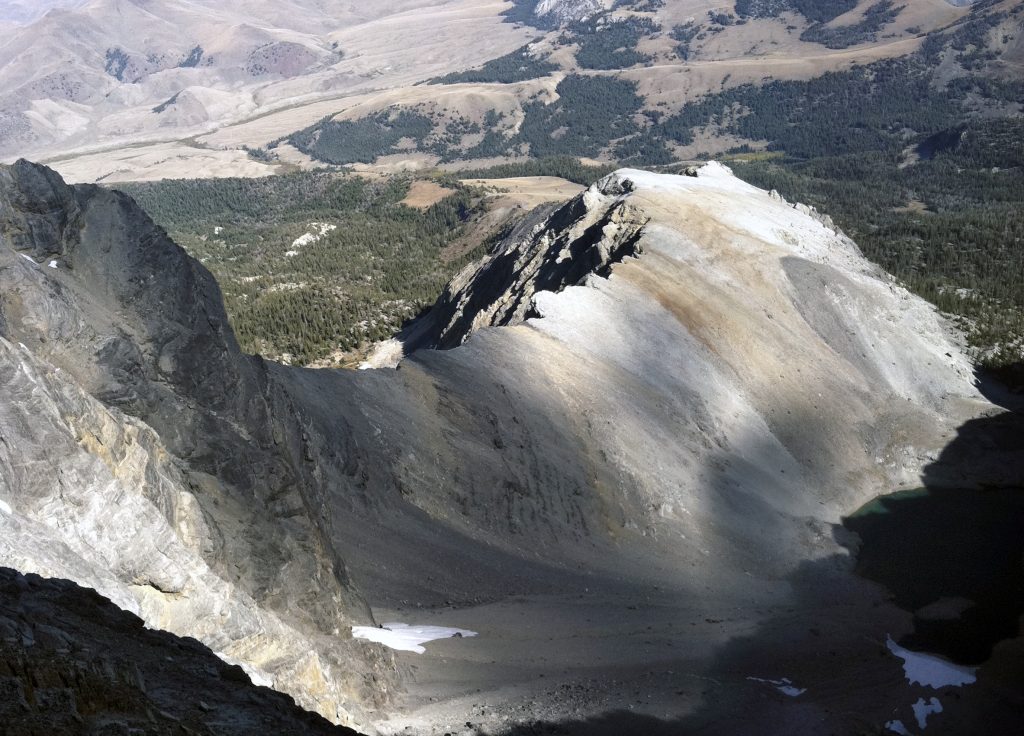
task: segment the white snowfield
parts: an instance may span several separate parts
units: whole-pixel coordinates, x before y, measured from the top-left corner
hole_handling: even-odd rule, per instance
[[[799,688],[795,686],[789,678],[783,678],[779,680],[775,680],[755,677],[746,678],[751,681],[759,682],[768,684],[772,686],[781,693],[790,697],[798,697],[806,692],[807,688]]]
[[[919,729],[925,729],[927,726],[927,721],[929,715],[943,712],[943,708],[938,698],[932,697],[927,701],[922,697],[912,706]]]
[[[413,626],[402,623],[384,623],[381,627],[363,626],[352,626],[352,637],[377,642],[395,650],[415,652],[422,655],[426,651],[422,644],[441,639],[473,637],[477,636],[476,632],[463,629],[435,626]]]
[[[958,687],[974,683],[976,679],[976,668],[958,665],[935,655],[916,652],[900,647],[890,637],[887,641],[887,647],[896,656],[905,661],[903,666],[908,682],[936,689],[944,687]]]
[[[906,727],[901,720],[891,720],[885,724],[885,728],[891,732],[900,736],[912,736],[911,732]]]
[[[935,697],[931,697],[927,702],[924,698],[919,698],[917,702],[912,705],[912,709],[919,729],[923,730],[927,728],[927,723],[929,715],[943,712],[943,708],[939,699]],[[889,721],[885,724],[885,728],[889,731],[900,736],[912,736],[912,732],[908,730],[902,720],[895,719]]]

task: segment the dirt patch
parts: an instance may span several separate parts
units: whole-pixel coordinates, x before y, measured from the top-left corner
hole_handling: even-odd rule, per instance
[[[499,179],[466,179],[462,181],[467,185],[481,187],[508,200],[511,206],[519,205],[527,210],[546,203],[566,201],[581,192],[585,187],[558,177],[541,176],[543,177],[519,177]]]
[[[425,210],[451,194],[453,190],[444,187],[434,181],[421,179],[413,182],[406,197],[400,203],[416,209]]]
[[[907,205],[893,208],[892,211],[900,213],[929,214],[932,214],[925,203],[919,200],[911,199]]]

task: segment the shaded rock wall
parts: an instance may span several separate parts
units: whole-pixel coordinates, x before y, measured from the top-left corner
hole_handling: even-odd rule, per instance
[[[267,688],[254,688],[242,668],[226,663],[197,641],[146,628],[141,619],[115,606],[97,593],[66,580],[47,579],[0,567],[0,721],[7,736],[33,736],[46,733],[113,734],[147,733],[152,735],[285,733],[300,734],[356,734],[300,709],[290,698]]]

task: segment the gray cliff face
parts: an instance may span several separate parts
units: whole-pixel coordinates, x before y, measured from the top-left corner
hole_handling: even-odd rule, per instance
[[[533,300],[538,291],[559,292],[569,286],[582,284],[590,277],[607,277],[612,265],[640,253],[639,242],[646,217],[625,201],[630,189],[614,178],[609,178],[559,208],[547,217],[528,217],[485,258],[469,266],[456,276],[420,325],[415,325],[405,346],[408,352],[425,347],[447,349],[460,345],[479,328],[520,324],[536,313]]]
[[[373,726],[400,682],[392,659],[377,646],[350,640],[348,626],[371,621],[363,595],[377,606],[468,605],[520,595],[577,594],[644,584],[701,607],[708,595],[752,608],[779,598],[778,582],[807,561],[841,555],[830,526],[871,497],[916,480],[957,423],[992,409],[974,389],[969,362],[933,309],[883,277],[847,238],[820,220],[734,178],[726,168],[711,164],[686,177],[618,171],[560,209],[537,213],[480,263],[461,273],[405,343],[410,356],[394,371],[314,371],[274,365],[239,354],[214,281],[124,196],[94,187],[68,187],[45,168],[21,162],[0,172],[0,443],[0,564],[93,587],[150,625],[199,640],[334,722]]]
[[[216,440],[218,434],[179,420],[178,410],[190,402],[189,412],[206,423],[221,415],[256,425],[266,414],[258,366],[242,359],[222,308],[219,289],[208,272],[178,248],[123,195],[94,187],[68,188],[52,171],[21,161],[0,173],[6,206],[0,212],[0,231],[8,248],[4,261],[20,255],[26,263],[21,269],[5,268],[3,310],[10,337],[16,337],[68,371],[94,395],[156,425],[177,455],[202,455],[205,443]]]
[[[0,209],[8,220],[9,236],[12,247],[38,260],[48,257],[61,254],[67,243],[68,230],[81,214],[72,190],[66,186],[57,173],[47,168],[35,166],[23,160],[3,172],[5,184],[0,195]],[[17,186],[11,186],[17,180]]]
[[[353,622],[369,622],[370,614],[317,521],[324,488],[314,482],[301,427],[285,396],[270,385],[263,363],[240,354],[224,313],[219,290],[211,275],[173,243],[126,196],[94,187],[69,188],[50,170],[21,161],[0,171],[0,298],[5,403],[3,484],[34,519],[60,531],[21,529],[27,542],[44,549],[55,538],[72,547],[89,575],[71,575],[56,558],[50,568],[22,567],[91,583],[107,577],[97,588],[131,610],[142,610],[172,630],[200,638],[223,653],[238,650],[301,700],[322,679],[325,696],[305,698],[304,704],[340,721],[347,707],[376,701],[378,687],[365,687],[386,664],[381,655],[337,636]],[[287,655],[272,654],[284,639],[296,645]],[[231,623],[208,618],[218,609]],[[326,674],[337,666],[351,675]]]

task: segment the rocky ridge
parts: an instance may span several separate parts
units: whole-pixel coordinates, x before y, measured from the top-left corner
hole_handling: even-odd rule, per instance
[[[563,25],[573,22],[585,20],[604,9],[606,4],[600,0],[539,0],[534,10],[534,14],[545,22],[557,25]]]
[[[540,207],[523,220],[483,259],[468,266],[453,278],[428,314],[399,337],[405,354],[422,348],[449,349],[465,342],[471,334],[482,328],[520,324],[536,314],[533,298],[541,291],[558,292],[569,286],[582,284],[592,277],[607,277],[613,264],[639,254],[639,242],[646,218],[621,197],[632,187],[628,182],[613,181],[595,186],[558,208]],[[384,361],[371,356],[369,363],[380,366]],[[384,344],[382,354],[391,346]]]

